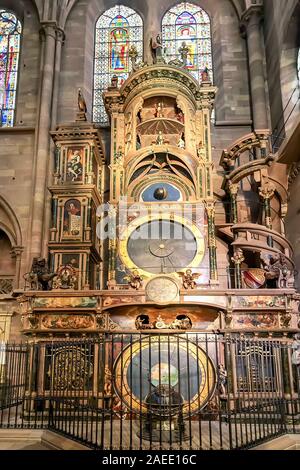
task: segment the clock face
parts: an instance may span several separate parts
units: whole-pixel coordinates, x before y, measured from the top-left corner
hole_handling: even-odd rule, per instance
[[[176,337],[172,335],[165,336],[152,335],[132,343],[122,351],[116,360],[114,367],[114,378],[116,391],[120,398],[129,409],[141,413],[149,412],[148,403],[152,393],[160,386],[170,387],[180,398],[183,413],[193,413],[204,407],[214,392],[216,381],[216,375],[214,366],[210,358],[201,347],[185,337]]]
[[[176,283],[172,279],[165,277],[160,276],[149,281],[146,287],[146,297],[148,301],[154,301],[159,303],[163,303],[175,301],[178,295],[178,287]]]
[[[202,260],[204,255],[204,243],[203,236],[199,229],[192,223],[182,218],[178,217],[171,220],[167,217],[162,217],[155,220],[149,220],[146,216],[140,220],[136,220],[128,226],[126,235],[120,243],[120,254],[126,266],[131,269],[139,269],[142,274],[168,274],[177,272],[190,267],[198,267]]]

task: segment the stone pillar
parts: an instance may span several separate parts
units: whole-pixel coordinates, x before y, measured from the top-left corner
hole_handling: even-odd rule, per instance
[[[228,187],[230,195],[231,209],[231,221],[233,224],[237,224],[238,222],[237,200],[237,196],[239,188],[239,186],[238,184],[234,184],[230,182],[229,181]]]
[[[262,199],[263,199],[264,211],[264,221],[266,228],[272,230],[271,208],[270,200],[274,195],[275,189],[272,185],[268,184],[263,187],[259,187],[259,194]],[[271,248],[273,245],[273,240],[271,236],[269,236],[268,239],[268,244]]]
[[[205,206],[207,215],[208,227],[208,239],[209,257],[210,275],[210,279],[211,283],[218,281],[217,261],[216,254],[216,248],[215,225],[215,202],[205,202]]]
[[[263,129],[268,129],[268,122],[267,105],[264,75],[264,52],[261,33],[262,7],[253,5],[245,12],[242,18],[242,23],[247,39],[249,66],[252,104],[253,118],[253,124],[254,130]]]
[[[109,239],[109,261],[108,266],[109,264],[108,281],[108,288],[113,288],[116,284],[115,273],[116,275],[116,261],[117,251],[116,228],[116,223],[117,211],[115,207],[111,205],[108,214],[108,221],[109,225],[108,229]]]
[[[238,248],[239,249],[236,249],[234,254],[232,258],[231,259],[235,266],[234,268],[235,270],[235,288],[237,289],[241,289],[242,287],[241,267],[241,265],[243,262],[245,258],[244,258],[242,250]]]
[[[59,83],[61,67],[61,63],[62,47],[64,43],[65,37],[64,31],[60,28],[56,28],[56,42],[54,66],[53,89],[51,116],[51,122],[50,126],[53,130],[57,124],[57,115],[59,91]],[[45,221],[43,229],[42,251],[41,256],[47,259],[48,253],[48,243],[51,215],[51,197],[50,193],[46,193],[45,210]],[[47,169],[46,180],[49,187],[52,183],[53,173],[57,173],[57,150],[53,141],[50,141],[49,156],[47,164]]]
[[[14,246],[12,250],[12,257],[14,257],[16,261],[16,267],[14,284],[14,288],[17,289],[20,287],[20,279],[21,265],[21,261],[22,253],[24,250],[24,248],[20,246]]]
[[[32,217],[31,242],[31,256],[41,256],[42,250],[43,229],[45,221],[45,199],[47,188],[47,174],[50,145],[50,137],[49,133],[51,125],[52,101],[54,74],[55,55],[57,34],[56,33],[57,28],[55,22],[43,22],[41,32],[44,43],[42,50],[43,57],[41,61],[42,65],[41,74],[40,102],[36,141],[36,148],[34,168],[34,177],[33,198]]]

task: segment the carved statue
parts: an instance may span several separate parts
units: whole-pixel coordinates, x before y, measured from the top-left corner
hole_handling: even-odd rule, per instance
[[[47,264],[46,259],[40,258],[33,258],[32,268],[30,272],[25,274],[24,277],[25,280],[30,283],[30,288],[33,290],[41,290],[48,291],[52,289],[52,282],[53,278],[58,274],[54,273],[50,273]]]
[[[298,333],[294,335],[294,340],[291,347],[292,347],[293,351],[292,356],[292,363],[297,366],[300,366],[300,334]]]
[[[163,105],[160,101],[159,103],[155,105],[155,117],[160,118],[164,117],[163,116],[162,109],[163,111]]]
[[[150,39],[150,44],[151,52],[154,64],[161,63],[165,63],[163,56],[164,51],[162,46],[161,37],[159,33],[156,37],[156,40],[153,40],[153,38]]]
[[[280,288],[284,288],[288,287],[288,281],[292,278],[292,274],[288,267],[285,256],[279,252],[278,254],[266,255],[261,255],[261,259],[263,266],[264,271],[265,269],[265,276],[266,280],[275,281],[276,287]]]
[[[197,285],[195,279],[200,278],[198,277],[202,274],[198,273],[192,273],[192,269],[188,269],[184,272],[178,272],[182,279],[182,284],[185,290],[186,289],[192,289],[196,288]]]
[[[227,372],[223,365],[219,363],[218,367],[218,371],[219,381],[218,386],[219,384],[219,391],[221,396],[225,396],[226,394],[227,373]]]
[[[178,148],[184,149],[185,147],[185,142],[183,138],[183,134],[182,134],[179,139],[178,143],[177,144]]]
[[[135,321],[135,326],[137,330],[144,329],[152,329],[153,327],[152,323],[150,323],[149,318],[149,316],[145,314],[139,314]]]
[[[197,155],[199,159],[199,160],[204,161],[205,161],[206,157],[206,153],[205,148],[202,144],[201,142],[200,142],[197,148]]]
[[[78,108],[80,112],[86,113],[87,111],[86,101],[85,100],[82,92],[80,88],[78,90]]]
[[[210,82],[211,80],[209,75],[209,71],[207,67],[204,67],[206,68],[202,71],[201,72],[201,83],[204,82]]]
[[[137,290],[141,288],[142,286],[143,281],[143,277],[139,274],[138,270],[134,270],[129,276],[125,276],[124,279],[128,280],[128,283],[132,288]]]
[[[117,75],[113,75],[111,79],[111,88],[117,88],[118,86],[118,77]]]
[[[109,396],[112,394],[112,378],[113,378],[111,370],[110,371],[109,367],[105,366],[105,370],[104,372],[105,376],[104,387],[103,389],[104,395]]]
[[[142,62],[143,61],[137,62],[138,54],[138,52],[136,47],[133,43],[129,49],[129,57],[131,61],[132,69],[133,73],[134,72],[146,66],[146,63]]]
[[[193,328],[192,327],[192,322],[190,318],[186,315],[178,315],[175,320],[171,323],[170,328],[173,329],[181,329],[185,330]]]
[[[162,131],[159,131],[156,141],[156,144],[159,145],[163,145],[164,143],[164,137],[162,133]]]

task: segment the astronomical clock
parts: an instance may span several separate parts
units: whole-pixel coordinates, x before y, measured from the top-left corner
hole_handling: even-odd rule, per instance
[[[116,229],[115,238],[109,240],[109,260],[108,287],[112,289],[122,289],[136,278],[145,290],[146,299],[159,304],[177,301],[183,278],[187,275],[191,277],[192,286],[208,286],[217,282],[216,255],[213,220],[214,210],[212,183],[212,168],[210,138],[210,127],[211,113],[216,89],[207,81],[200,85],[184,69],[161,65],[147,67],[140,70],[120,88],[110,87],[104,96],[107,111],[110,116],[112,129],[110,197],[110,214],[115,220]]]

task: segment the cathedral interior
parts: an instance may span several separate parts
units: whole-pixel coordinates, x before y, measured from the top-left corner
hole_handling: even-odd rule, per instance
[[[197,0],[189,2],[138,0],[0,0],[0,429],[45,427],[95,449],[175,449],[219,449],[248,448],[285,433],[300,433],[300,224],[299,177],[300,107],[300,5],[298,0]]]

